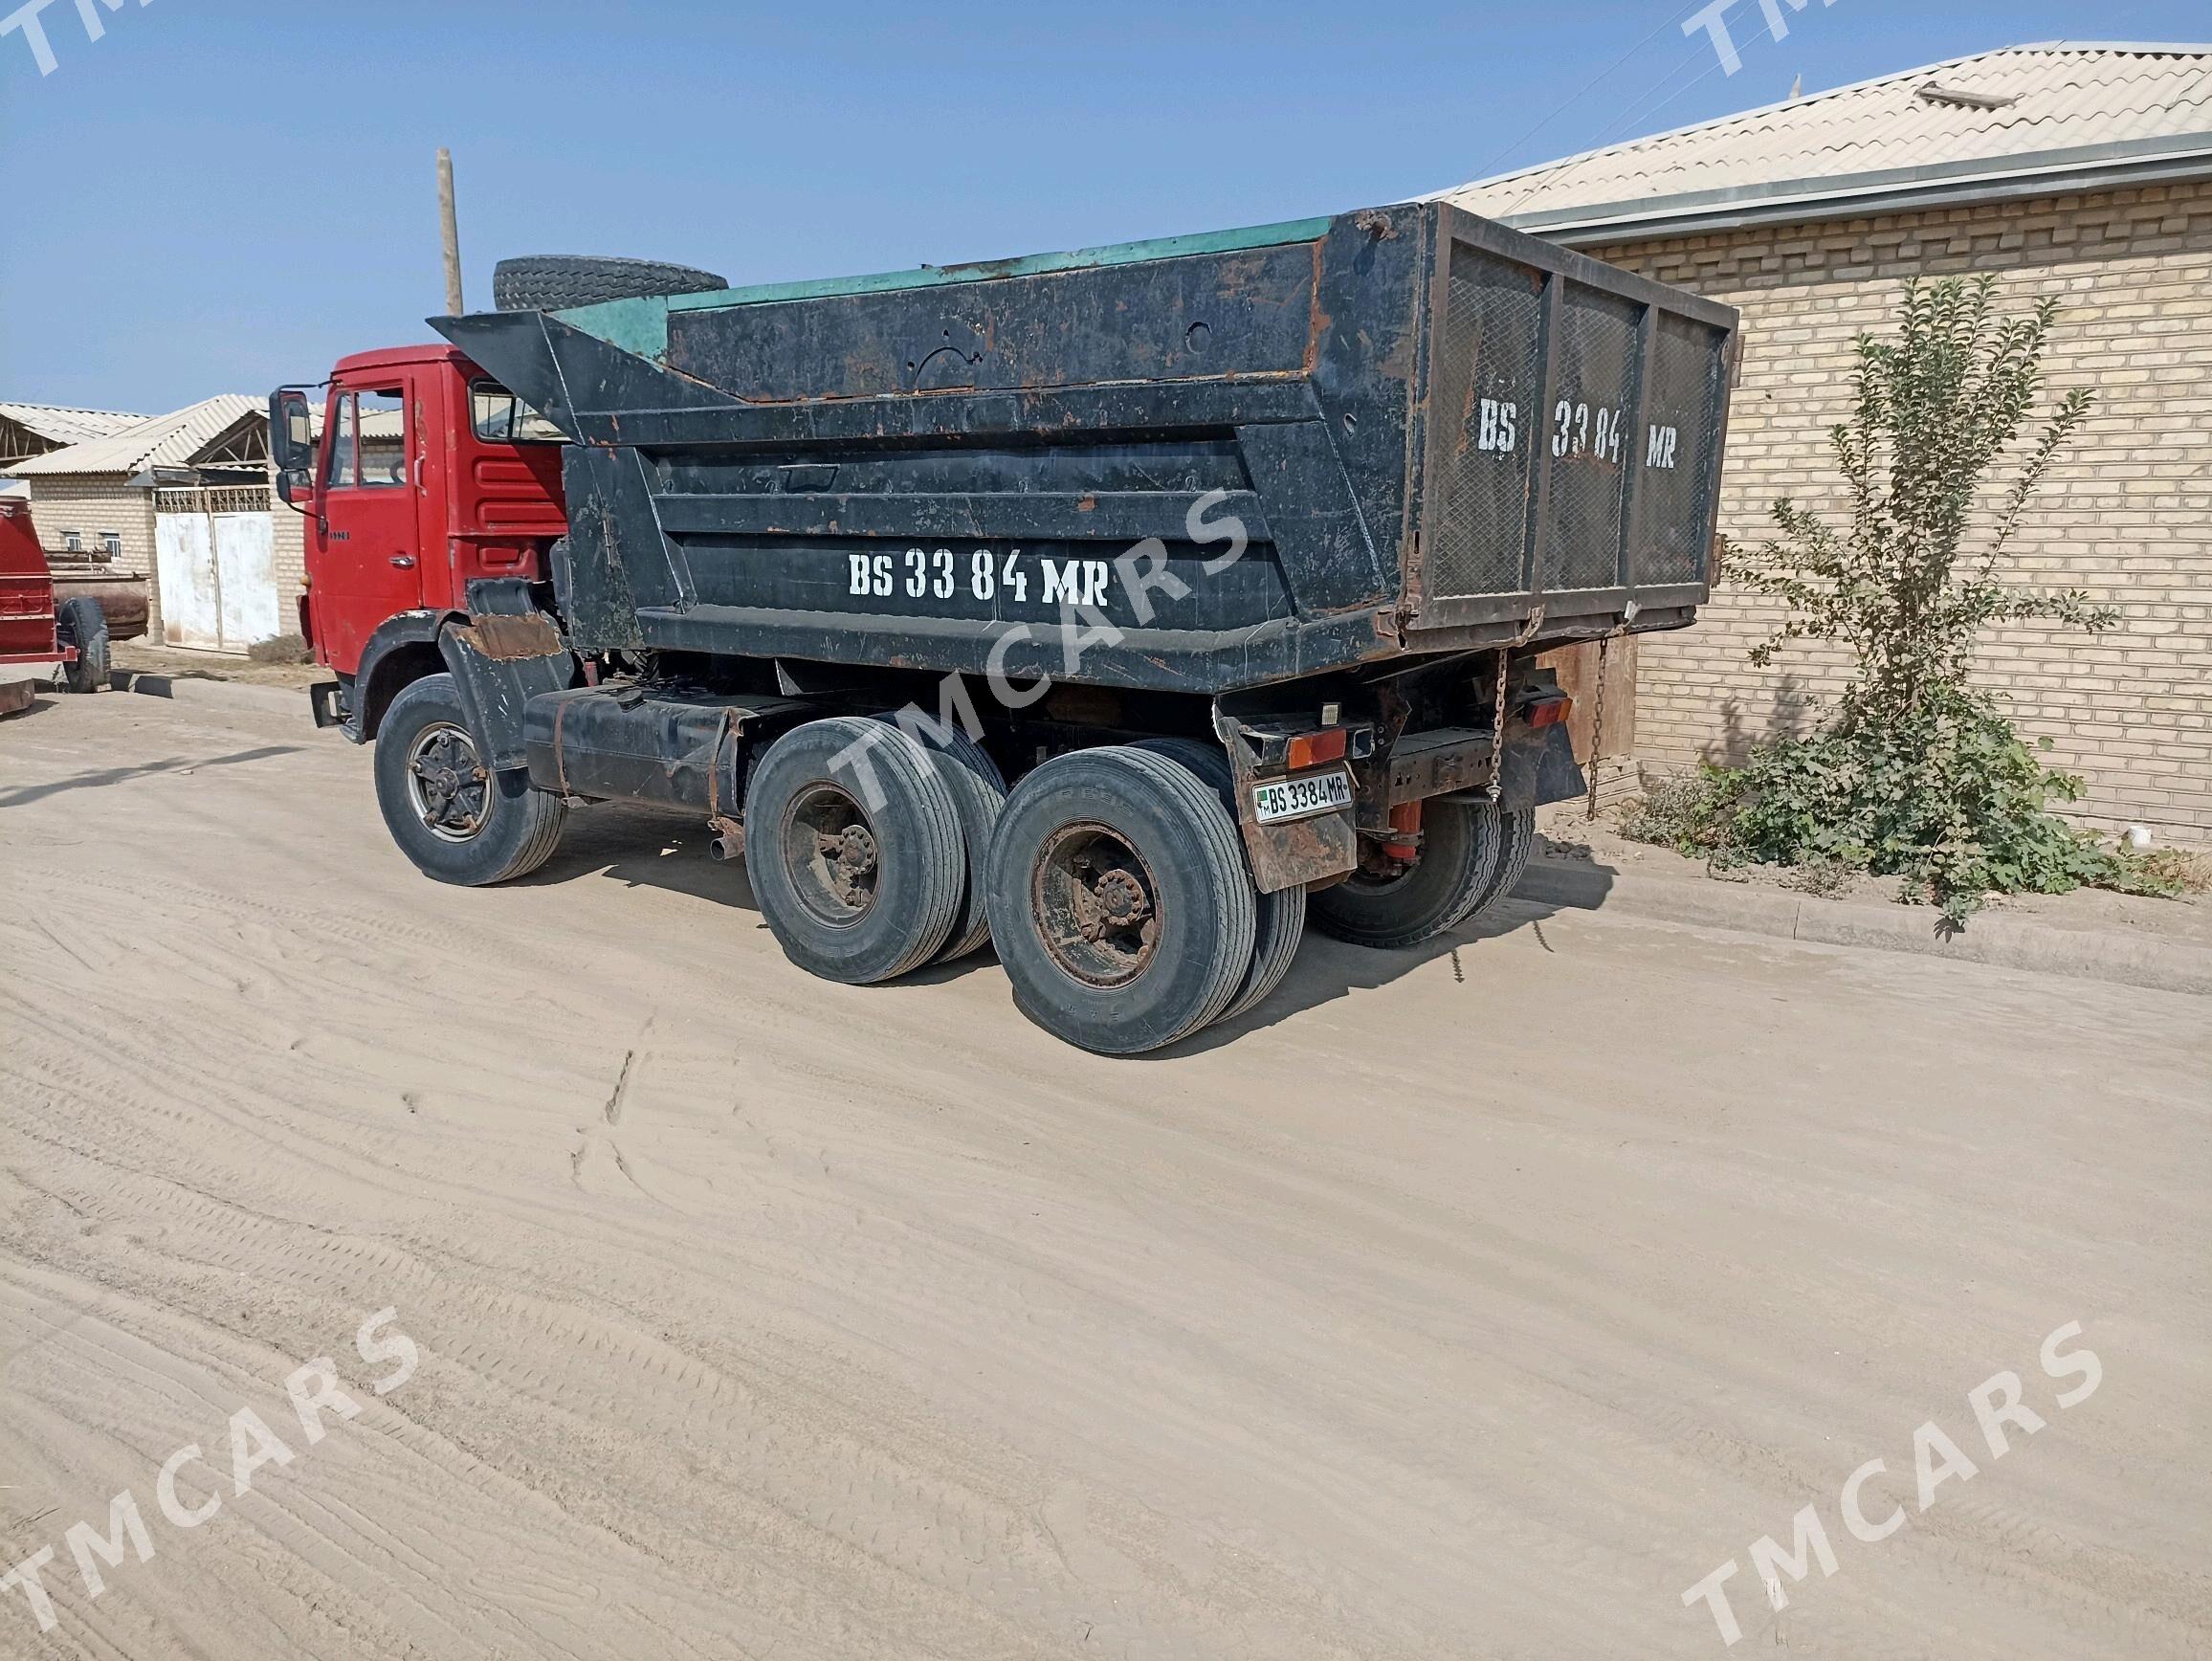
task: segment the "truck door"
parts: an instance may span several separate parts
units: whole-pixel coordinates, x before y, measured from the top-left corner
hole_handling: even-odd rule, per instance
[[[321,465],[319,556],[314,565],[312,593],[317,634],[333,667],[351,673],[370,633],[387,617],[424,605],[419,522],[422,489],[422,449],[404,383],[387,388],[340,387],[331,396]]]

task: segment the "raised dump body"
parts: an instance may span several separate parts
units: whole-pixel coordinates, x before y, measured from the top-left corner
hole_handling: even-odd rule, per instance
[[[1217,694],[1406,654],[1682,627],[1705,598],[1736,322],[1732,309],[1615,269],[1434,202],[1251,230],[983,265],[439,320],[440,331],[566,433],[567,542],[552,574],[570,642],[579,652],[656,650],[940,671],[1034,673],[1097,685]],[[1135,549],[1140,571],[1161,558],[1174,580],[1137,584],[1114,564]]]

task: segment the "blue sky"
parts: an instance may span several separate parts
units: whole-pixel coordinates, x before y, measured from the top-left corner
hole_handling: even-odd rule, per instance
[[[1697,4],[1206,4],[999,5],[979,0],[764,6],[731,0],[99,1],[105,36],[88,40],[76,0],[53,0],[42,16],[55,69],[42,77],[22,31],[0,40],[0,398],[160,410],[210,394],[319,378],[342,352],[429,338],[421,319],[442,308],[432,166],[438,144],[455,149],[470,302],[487,305],[492,262],[529,251],[624,254],[699,263],[740,282],[843,275],[1247,225],[1384,201],[1782,98],[1797,75],[1810,92],[1994,46],[2047,39],[2196,40],[2212,33],[2203,0],[2013,0],[2006,5],[1781,0],[1789,36],[1771,40],[1756,0],[1729,12],[1743,67],[1725,76],[1706,36],[1681,31]]]

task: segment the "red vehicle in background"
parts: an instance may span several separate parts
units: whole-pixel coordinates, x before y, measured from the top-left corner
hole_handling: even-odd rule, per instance
[[[15,713],[31,705],[41,671],[62,665],[71,691],[91,693],[108,681],[109,631],[100,605],[88,597],[73,597],[56,604],[54,577],[33,523],[30,500],[25,497],[0,496],[0,715]]]

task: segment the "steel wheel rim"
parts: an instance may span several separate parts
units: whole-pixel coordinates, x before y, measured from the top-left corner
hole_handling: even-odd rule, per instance
[[[437,838],[450,843],[466,843],[483,832],[491,811],[490,777],[467,730],[454,722],[437,721],[417,734],[407,759],[407,784],[410,807],[425,829]]]
[[[790,886],[804,907],[817,920],[830,929],[855,926],[870,914],[876,900],[881,872],[880,844],[874,827],[860,804],[839,786],[825,782],[813,784],[793,799],[783,819],[780,852]]]
[[[1031,914],[1042,943],[1057,967],[1077,983],[1105,990],[1125,986],[1139,979],[1157,959],[1164,921],[1158,884],[1149,865],[1121,832],[1100,823],[1079,823],[1061,828],[1043,846],[1031,871]]]
[[[1394,892],[1409,883],[1420,870],[1425,861],[1423,855],[1417,854],[1415,859],[1387,875],[1379,875],[1361,866],[1347,876],[1341,886],[1354,893],[1370,897],[1380,897]]]

